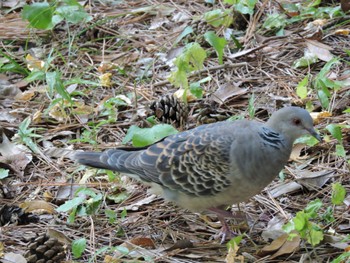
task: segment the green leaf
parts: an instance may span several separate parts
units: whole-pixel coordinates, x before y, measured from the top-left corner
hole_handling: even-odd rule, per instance
[[[23,7],[22,14],[22,18],[28,20],[31,26],[35,28],[42,29],[52,29],[54,26],[53,22],[52,24],[52,19],[54,12],[55,9],[46,2],[41,2],[43,3],[34,3],[30,5],[26,5]]]
[[[344,113],[350,113],[350,108],[347,108],[347,109],[342,112]]]
[[[106,215],[110,224],[111,224],[115,223],[117,219],[117,215],[115,211],[110,209],[106,209],[105,211],[105,215]]]
[[[131,125],[133,126],[130,126],[128,130],[126,135],[122,141],[122,144],[125,144],[131,141],[133,137],[136,132],[141,130],[142,129],[135,125]]]
[[[307,227],[308,221],[308,217],[305,213],[304,211],[299,211],[296,215],[294,219],[293,220],[295,227],[296,230],[300,232],[302,232]]]
[[[182,53],[176,58],[174,63],[178,68],[170,74],[169,80],[172,84],[178,87],[182,87],[187,90],[188,84],[187,74],[195,70],[199,70],[199,69],[203,68],[203,64],[206,57],[206,52],[199,44],[194,42],[195,43],[190,43],[186,45]]]
[[[248,107],[249,116],[252,120],[254,118],[256,110],[255,107],[254,102],[255,104],[255,98],[254,93],[253,93],[250,98],[249,100]]]
[[[309,203],[305,209],[305,211],[307,215],[307,217],[312,218],[314,218],[319,214],[317,213],[322,206],[323,204],[321,200],[317,199],[316,199],[310,202]]]
[[[282,230],[288,233],[289,233],[294,230],[295,230],[295,226],[293,221],[291,221],[289,222],[282,227]]]
[[[45,72],[44,71],[40,71],[36,70],[32,72],[24,79],[24,80],[29,83],[37,80],[45,80],[46,76]]]
[[[227,41],[223,38],[218,37],[213,31],[210,31],[204,34],[204,36],[205,40],[212,46],[213,46],[218,56],[219,62],[219,64],[223,65],[223,52],[225,47],[227,43]]]
[[[142,147],[147,146],[159,141],[165,137],[169,136],[170,135],[175,134],[178,132],[173,126],[166,124],[159,124],[149,128],[145,128],[141,129],[134,133],[132,140],[133,146],[138,147]]]
[[[303,68],[308,67],[313,64],[317,62],[318,61],[318,57],[315,55],[311,53],[309,54],[304,54],[304,56],[294,61],[292,67],[295,68]]]
[[[200,99],[201,98],[203,97],[203,89],[201,87],[199,82],[195,82],[190,84],[190,92],[195,96]]]
[[[338,140],[338,142],[341,142],[342,140],[342,133],[341,126],[340,126],[336,124],[330,124],[326,126],[326,128],[331,134],[334,138]]]
[[[333,260],[332,259],[331,263],[343,263],[348,261],[350,257],[350,252],[345,252],[343,253]]]
[[[255,5],[257,2],[257,0],[240,0],[234,5],[234,9],[241,13],[242,14],[246,14],[253,15],[254,11]]]
[[[88,21],[92,19],[92,18],[77,1],[73,0],[65,0],[66,5],[62,5],[58,7],[57,6],[56,13],[59,15],[65,19],[65,20],[74,24],[76,24],[85,20]]]
[[[69,101],[70,102],[72,102],[71,96],[70,95],[66,90],[63,84],[62,79],[62,74],[56,71],[54,72],[47,72],[46,75],[46,81],[49,87],[49,93],[52,98],[55,90],[62,98],[63,98]]]
[[[346,189],[338,182],[332,184],[332,194],[331,201],[332,199],[332,204],[337,205],[341,205],[343,202],[345,198],[346,194]]]
[[[323,240],[324,236],[322,231],[317,224],[312,224],[312,226],[309,232],[309,234],[307,240],[312,246],[316,246],[317,245]]]
[[[229,250],[230,247],[233,248],[236,246],[240,246],[239,245],[243,238],[243,235],[239,235],[237,236],[236,236],[228,241],[226,245],[226,246]]]
[[[85,198],[80,196],[78,197],[76,197],[71,200],[67,201],[56,209],[57,212],[66,212],[70,210],[75,208],[84,202]]]
[[[303,100],[304,99],[307,97],[307,90],[308,82],[308,78],[306,75],[303,80],[298,83],[296,90],[297,95]]]
[[[182,40],[183,38],[192,33],[193,33],[193,28],[191,26],[187,26],[177,38],[176,37],[175,44],[176,44]]]
[[[263,24],[263,28],[267,29],[268,30],[275,29],[279,29],[283,27],[288,24],[287,23],[286,17],[284,14],[280,14],[277,13],[273,14],[272,14],[267,17]]]
[[[232,24],[233,20],[232,14],[232,10],[226,9],[228,10],[217,9],[204,13],[204,18],[208,24],[213,25],[211,26],[216,27],[223,26],[228,27]]]
[[[82,254],[86,248],[86,244],[87,242],[85,238],[80,238],[82,239],[74,240],[72,243],[72,249],[73,255],[75,258],[79,258],[83,255]]]
[[[318,90],[317,93],[318,97],[323,108],[328,108],[329,104],[329,99],[325,91],[323,90]]]
[[[337,144],[336,147],[336,152],[337,156],[345,158],[346,156],[346,152],[344,146],[341,144]]]
[[[9,170],[7,169],[0,168],[0,180],[5,178],[8,177],[9,173]]]
[[[294,144],[299,144],[297,143],[305,144],[311,147],[319,143],[319,141],[314,137],[310,135],[307,135],[303,136],[295,140]]]

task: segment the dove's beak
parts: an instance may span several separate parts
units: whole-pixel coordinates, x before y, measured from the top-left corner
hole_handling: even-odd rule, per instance
[[[322,139],[320,135],[312,128],[307,130],[309,131],[308,132],[320,142],[322,141]]]

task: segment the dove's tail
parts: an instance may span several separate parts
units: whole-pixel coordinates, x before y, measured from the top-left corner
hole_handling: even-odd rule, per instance
[[[96,168],[105,169],[116,171],[124,173],[130,173],[130,170],[126,167],[125,163],[126,159],[130,157],[136,153],[131,151],[119,150],[113,149],[115,150],[109,150],[102,152],[81,152],[79,151],[74,154],[72,159],[76,161],[81,164],[92,167]]]

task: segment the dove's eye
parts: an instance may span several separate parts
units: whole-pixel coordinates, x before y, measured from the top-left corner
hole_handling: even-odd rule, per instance
[[[293,118],[293,124],[298,126],[299,125],[301,124],[301,120],[299,118],[295,118],[294,120]]]

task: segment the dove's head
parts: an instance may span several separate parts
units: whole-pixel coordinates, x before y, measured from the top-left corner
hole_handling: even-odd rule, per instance
[[[322,140],[319,134],[315,130],[313,126],[313,122],[312,118],[309,113],[309,112],[304,109],[297,107],[285,107],[273,113],[270,118],[266,124],[267,126],[289,138],[293,141],[302,136],[308,134],[310,134],[318,140],[320,141]]]

